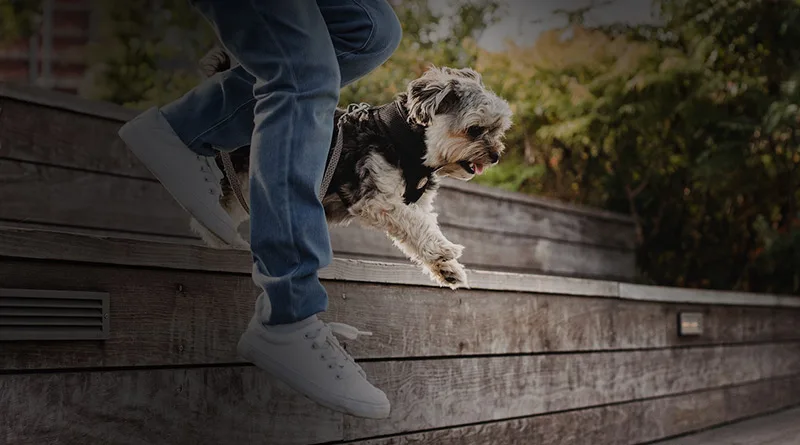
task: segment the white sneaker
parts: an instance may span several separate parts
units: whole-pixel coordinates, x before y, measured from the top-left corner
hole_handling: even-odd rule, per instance
[[[383,392],[369,383],[363,370],[343,348],[333,334],[337,334],[353,340],[360,335],[371,335],[344,324],[334,323],[325,324],[315,316],[294,324],[267,328],[253,316],[245,333],[241,336],[237,350],[242,357],[281,380],[297,391],[323,406],[355,416],[376,419],[384,419],[390,415],[390,402]]]
[[[202,225],[226,244],[243,249],[249,245],[237,233],[237,226],[231,217],[220,205],[219,200],[222,193],[220,182],[223,176],[213,157],[200,156],[191,151],[179,138],[157,108],[151,108],[122,126],[117,133],[129,148],[163,185],[178,203]]]

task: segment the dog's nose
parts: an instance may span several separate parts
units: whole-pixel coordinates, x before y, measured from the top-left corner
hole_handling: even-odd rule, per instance
[[[500,156],[498,153],[494,152],[490,152],[489,154],[491,162],[494,164],[498,162],[500,157]]]

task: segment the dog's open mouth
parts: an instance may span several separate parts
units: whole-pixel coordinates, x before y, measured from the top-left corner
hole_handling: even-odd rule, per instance
[[[482,164],[478,164],[468,161],[459,161],[459,165],[469,174],[475,174],[479,175],[483,173],[486,167]]]

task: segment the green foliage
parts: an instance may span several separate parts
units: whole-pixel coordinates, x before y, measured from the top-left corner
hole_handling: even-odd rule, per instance
[[[90,51],[93,66],[94,90],[89,94],[94,98],[113,102],[135,108],[142,108],[167,103],[179,97],[200,82],[202,77],[198,70],[197,63],[201,56],[210,49],[214,42],[214,33],[202,17],[194,12],[185,0],[132,0],[121,3],[103,3],[102,36]]]
[[[394,8],[403,27],[403,38],[398,48],[388,61],[361,80],[344,88],[341,94],[341,103],[345,105],[351,103],[365,102],[378,104],[388,102],[412,80],[420,76],[431,64],[439,66],[471,66],[475,64],[480,53],[477,41],[484,30],[498,19],[502,11],[499,2],[487,0],[471,0],[451,1],[450,10],[443,12],[435,12],[430,6],[428,0],[403,0]]]
[[[523,93],[528,106],[518,110],[530,148],[529,162],[540,162],[548,166],[542,194],[632,214],[638,226],[638,262],[644,279],[657,284],[779,292],[800,292],[799,192],[800,154],[796,131],[800,106],[797,83],[800,72],[800,55],[794,43],[800,36],[800,6],[790,1],[659,0],[664,25],[600,29],[571,28],[572,37],[564,38],[564,29],[544,34],[526,56],[528,67],[513,84],[521,84],[523,75],[535,91]],[[508,91],[514,98],[521,92]]]

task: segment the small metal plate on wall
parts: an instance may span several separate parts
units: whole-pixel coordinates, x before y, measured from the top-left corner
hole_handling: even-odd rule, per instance
[[[60,340],[106,340],[109,336],[109,294],[101,292],[89,292],[50,290],[12,289],[0,289],[0,341],[39,340],[43,341]]]
[[[703,314],[699,312],[680,312],[678,315],[678,332],[680,336],[698,336],[703,334]]]

